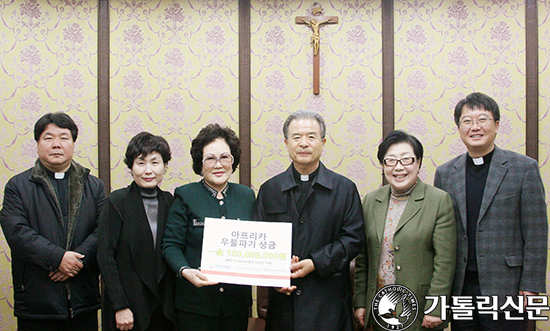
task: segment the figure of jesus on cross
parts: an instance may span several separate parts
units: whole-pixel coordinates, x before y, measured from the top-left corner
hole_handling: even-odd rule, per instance
[[[317,22],[314,18],[309,21],[309,22],[304,19],[302,19],[303,22],[311,27],[313,31],[313,34],[311,38],[311,43],[313,44],[314,50],[314,56],[319,54],[320,43],[320,39],[319,26],[323,24],[329,22],[333,18],[329,18],[325,21]]]
[[[319,59],[320,43],[320,26],[324,24],[338,24],[338,17],[334,16],[323,16],[322,13],[323,9],[316,1],[312,7],[312,16],[300,16],[296,17],[295,23],[300,24],[306,24],[310,26],[313,30],[313,34],[311,37],[311,42],[313,45],[313,71],[314,75],[313,80],[313,91],[315,95],[318,95],[320,91],[320,86],[319,69],[320,63]]]

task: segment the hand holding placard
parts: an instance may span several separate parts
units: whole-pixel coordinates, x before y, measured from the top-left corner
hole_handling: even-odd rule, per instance
[[[273,222],[257,222],[223,219],[206,218],[205,223],[201,264],[201,271],[210,281],[246,285],[270,286],[279,287],[290,287],[290,276],[292,227],[291,223]]]

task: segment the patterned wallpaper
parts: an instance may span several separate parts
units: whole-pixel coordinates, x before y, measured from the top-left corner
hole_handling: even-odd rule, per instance
[[[160,1],[111,1],[111,58],[111,148],[112,188],[116,189],[126,186],[131,182],[131,177],[123,162],[125,150],[131,137],[144,130],[164,136],[171,146],[173,157],[162,185],[163,189],[173,191],[176,187],[200,179],[192,171],[190,153],[191,141],[206,124],[214,122],[229,126],[238,133],[238,12],[237,1]],[[238,182],[238,171],[230,179]]]
[[[285,170],[290,164],[282,132],[283,122],[291,112],[301,109],[315,110],[322,114],[327,126],[327,141],[321,161],[328,167],[355,181],[362,195],[381,185],[381,171],[373,151],[379,143],[382,135],[381,5],[380,1],[319,1],[326,16],[339,16],[339,23],[320,27],[320,93],[317,97],[312,93],[313,71],[313,53],[310,43],[312,31],[309,26],[295,24],[295,16],[311,16],[311,1],[265,1],[252,1],[251,19],[252,79],[252,185],[255,190],[267,179]]]
[[[545,186],[548,206],[550,201],[550,112],[550,18],[550,1],[538,1],[538,14],[539,32],[538,36],[539,42],[539,116],[539,162],[541,174]],[[537,323],[537,330],[550,330],[550,321]],[[550,293],[550,267],[548,267],[546,284],[547,288],[547,293]],[[547,212],[550,216],[550,207]]]
[[[33,136],[33,126],[37,119],[47,112],[65,111],[75,120],[79,128],[79,134],[75,149],[75,159],[97,175],[97,1],[48,1],[26,0],[22,1],[2,0],[0,4],[0,110],[2,117],[0,121],[0,159],[3,166],[0,169],[0,199],[3,199],[4,187],[9,178],[31,167],[37,157],[36,146]],[[13,315],[13,299],[9,248],[2,234],[0,241],[0,330],[16,330],[16,321]]]
[[[436,167],[451,158],[466,151],[459,137],[453,117],[454,107],[459,100],[474,91],[484,92],[496,100],[501,110],[500,127],[496,143],[501,147],[525,154],[525,52],[524,1],[518,0],[498,3],[467,1],[417,2],[395,1],[395,44],[396,128],[404,129],[418,137],[424,145],[425,155],[421,177],[429,183],[433,182]]]
[[[313,0],[295,1],[251,0],[252,128],[252,185],[255,190],[267,179],[285,170],[290,164],[283,141],[282,123],[291,111],[306,108],[320,111],[327,123],[327,143],[322,160],[330,168],[352,179],[362,196],[381,184],[381,172],[374,155],[382,136],[382,111],[381,0],[320,1],[327,16],[339,16],[339,24],[321,26],[321,94],[312,95],[312,50],[310,44],[311,28],[294,23],[295,17],[309,15]],[[174,154],[162,188],[172,192],[175,187],[199,179],[191,171],[189,150],[191,141],[203,126],[212,121],[228,125],[238,132],[238,1],[111,0],[111,174],[113,190],[125,186],[131,181],[122,161],[127,142],[135,134],[143,130],[162,135],[169,141]],[[436,166],[465,151],[451,117],[454,106],[459,99],[473,91],[483,91],[493,96],[501,106],[502,116],[497,145],[525,153],[525,42],[524,1],[462,1],[440,0],[415,1],[395,0],[394,4],[395,34],[395,127],[415,134],[425,146],[425,159],[420,176],[431,184]],[[36,147],[32,135],[32,125],[44,112],[66,110],[75,120],[81,129],[74,158],[97,173],[97,1],[51,0],[0,0],[0,122],[0,157],[4,166],[0,168],[0,199],[5,184],[10,177],[30,167],[36,157]],[[550,103],[550,2],[539,1],[540,166],[544,181],[550,189],[550,120],[548,114]],[[0,330],[15,330],[9,247],[0,235]],[[538,330],[550,330],[550,323],[538,322]],[[239,181],[237,172],[231,180]]]

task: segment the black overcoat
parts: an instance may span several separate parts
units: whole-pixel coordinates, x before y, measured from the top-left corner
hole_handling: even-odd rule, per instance
[[[267,330],[331,330],[352,330],[352,312],[349,267],[350,261],[359,253],[365,242],[363,216],[360,198],[355,184],[348,179],[327,169],[321,162],[319,171],[308,193],[307,200],[301,212],[298,211],[293,196],[293,190],[297,185],[294,178],[292,164],[285,172],[270,179],[261,186],[255,205],[253,218],[254,220],[292,223],[292,254],[302,259],[311,258],[315,266],[315,271],[300,279],[295,279],[291,282],[298,287],[290,296],[281,294],[270,288],[267,324]]]
[[[46,168],[37,160],[34,167],[10,179],[5,188],[3,208],[0,214],[0,222],[7,241],[11,249],[13,286],[15,304],[14,313],[16,317],[28,319],[69,319],[69,311],[75,315],[96,311],[100,308],[99,271],[96,260],[97,246],[97,221],[105,200],[104,186],[102,181],[90,174],[88,170],[72,160],[69,181],[69,212],[67,229],[63,225],[63,216],[56,194],[47,174]],[[53,282],[48,273],[57,270],[66,251],[74,251],[86,256],[82,260],[84,267],[77,275],[62,282]],[[71,299],[71,308],[68,304],[69,295]]]
[[[157,242],[155,246],[138,185],[133,182],[130,186],[113,192],[108,197],[100,217],[99,226],[98,261],[105,287],[102,310],[102,330],[116,330],[115,312],[129,307],[134,317],[134,330],[144,330],[149,324],[153,311],[161,305],[165,316],[175,323],[174,300],[175,282],[176,276],[170,269],[162,256],[161,245],[168,213],[174,198],[170,193],[157,188],[158,208]]]

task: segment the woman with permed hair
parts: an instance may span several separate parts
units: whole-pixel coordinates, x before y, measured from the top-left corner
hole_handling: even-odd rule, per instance
[[[209,280],[200,270],[204,223],[205,217],[250,220],[254,202],[254,193],[251,188],[242,185],[228,182],[239,163],[241,151],[238,137],[232,129],[215,124],[210,124],[203,128],[192,142],[191,152],[194,172],[203,177],[201,181],[181,186],[175,190],[175,201],[170,211],[165,235],[162,247],[165,259],[178,276],[175,304],[179,330],[247,330],[248,318],[248,309],[252,303],[250,286],[227,284],[219,284]]]
[[[159,188],[171,157],[170,147],[164,138],[145,132],[141,132],[132,138],[127,148],[124,161],[130,170],[133,180],[130,186],[112,192],[106,200],[99,221],[98,248],[98,260],[104,285],[104,291],[102,311],[102,330],[175,330],[174,290],[176,277],[162,257],[161,246],[168,214],[173,201],[173,195]]]

